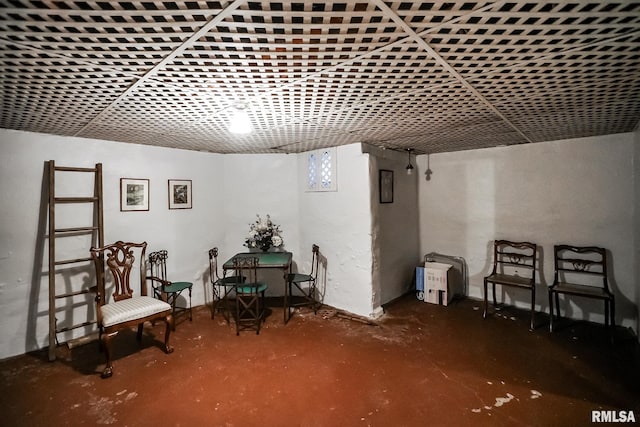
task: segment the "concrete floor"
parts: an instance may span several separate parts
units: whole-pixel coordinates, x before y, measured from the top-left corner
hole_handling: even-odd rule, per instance
[[[121,333],[115,340],[114,377],[104,380],[99,377],[104,362],[95,342],[69,350],[65,345],[58,348],[58,360],[48,363],[46,350],[0,361],[2,426],[116,425],[129,426],[432,426],[573,426],[590,424],[592,410],[632,411],[636,419],[640,421],[640,362],[637,342],[625,330],[617,329],[613,345],[603,326],[566,320],[558,324],[560,331],[550,335],[545,314],[538,315],[539,328],[532,332],[528,330],[528,312],[507,308],[483,321],[480,302],[462,299],[447,307],[422,303],[409,294],[388,306],[378,326],[345,317],[328,308],[315,315],[303,308],[284,326],[281,307],[273,307],[259,336],[249,331],[236,336],[234,327],[218,315],[212,321],[207,307],[196,308],[193,322],[180,320],[171,341],[176,351],[168,356],[158,348],[163,326],[147,326],[141,347],[136,344],[134,333]]]

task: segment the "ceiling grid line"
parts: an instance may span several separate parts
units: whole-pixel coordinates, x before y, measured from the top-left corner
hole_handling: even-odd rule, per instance
[[[90,126],[95,121],[99,120],[102,115],[125,98],[148,80],[157,74],[158,71],[193,44],[193,42],[201,37],[208,32],[212,28],[234,11],[237,7],[246,2],[248,0],[236,0],[215,16],[206,24],[184,41],[184,42],[137,80],[119,96],[108,106],[77,132],[75,136],[81,135],[84,130]]]

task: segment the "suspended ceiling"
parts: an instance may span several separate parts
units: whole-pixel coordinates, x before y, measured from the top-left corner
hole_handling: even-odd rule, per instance
[[[434,153],[634,131],[640,118],[640,2],[519,2],[408,2],[358,1],[290,2],[237,0],[232,2],[8,1],[0,8],[1,96],[0,124],[2,128],[223,153],[297,152],[358,142],[421,153]],[[232,111],[242,105],[249,114],[255,131],[248,135],[231,134],[226,128]]]

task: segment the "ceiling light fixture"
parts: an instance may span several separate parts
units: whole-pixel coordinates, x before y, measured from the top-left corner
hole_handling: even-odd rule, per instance
[[[247,134],[252,132],[252,127],[250,119],[244,105],[240,106],[234,107],[234,111],[230,121],[228,129],[231,133],[240,134]]]
[[[406,166],[406,171],[407,175],[412,175],[414,170],[414,166],[411,163],[411,152],[414,150],[411,148],[407,148],[409,164]]]

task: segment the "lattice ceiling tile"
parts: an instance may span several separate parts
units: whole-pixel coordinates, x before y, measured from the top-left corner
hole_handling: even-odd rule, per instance
[[[2,84],[0,127],[215,152],[295,152],[355,142],[368,142],[421,152],[438,152],[632,131],[640,116],[640,1],[616,2],[439,1],[427,2],[385,2],[377,0],[311,2],[269,1],[169,1],[13,1],[0,8],[0,65]],[[244,136],[231,135],[226,128],[233,106],[244,106],[252,119],[255,132]]]

